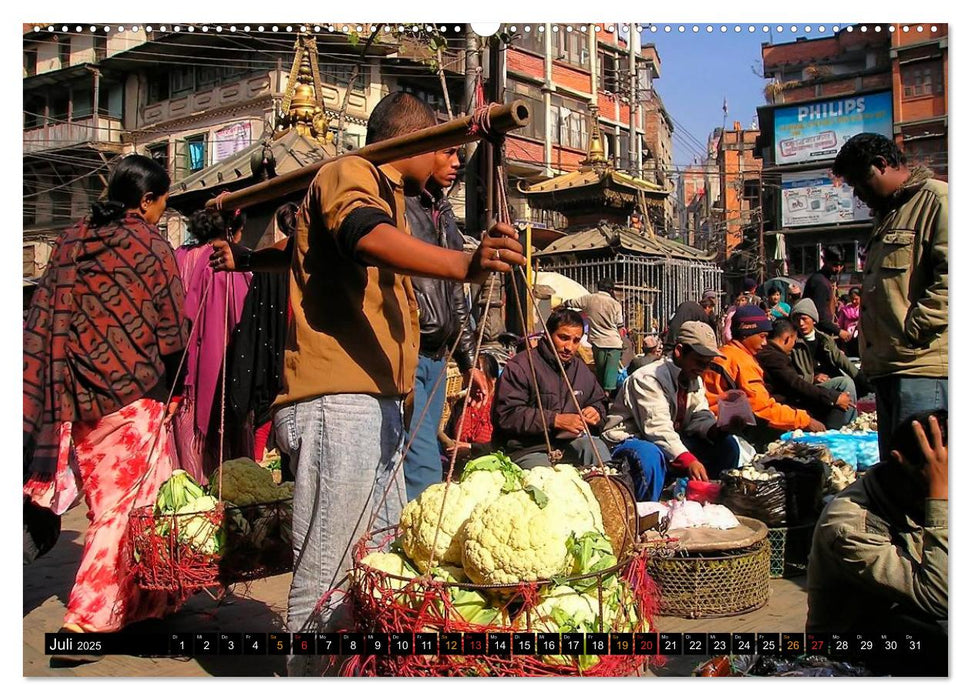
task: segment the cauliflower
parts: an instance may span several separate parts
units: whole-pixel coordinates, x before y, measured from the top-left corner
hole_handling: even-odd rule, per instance
[[[418,573],[406,559],[397,554],[381,552],[375,552],[368,555],[361,560],[361,564],[392,576],[382,577],[383,581],[379,585],[385,586],[394,591],[401,591],[403,592],[394,596],[394,601],[401,603],[407,602],[412,596],[403,591],[410,585],[410,579],[418,578]],[[378,590],[374,590],[373,594],[376,599],[381,599],[382,593]],[[359,580],[355,582],[360,586],[363,582]]]
[[[509,492],[521,487],[525,472],[501,452],[498,452],[469,461],[464,468],[463,475],[460,481],[466,483],[482,472],[492,474],[495,478],[502,477],[502,488],[502,492]]]
[[[544,507],[539,506],[535,495],[525,490],[519,490],[501,495],[491,503],[477,505],[466,523],[462,557],[463,568],[473,582],[483,584],[512,584],[522,581],[533,581],[566,574],[572,570],[573,560],[567,547],[567,540],[572,530],[572,524],[563,520],[563,512],[549,503]]]
[[[527,627],[527,612],[521,613],[514,623],[515,628],[541,632],[560,633],[595,633],[601,631],[598,624],[599,606],[596,591],[591,594],[578,592],[564,584],[543,590],[538,604],[529,612],[529,623]],[[583,655],[576,657],[561,655],[541,657],[544,663],[567,666],[576,666],[581,670],[586,670],[599,662],[599,655]],[[608,627],[604,625],[603,631],[609,631]]]
[[[187,545],[194,550],[202,554],[213,555],[221,552],[224,544],[224,534],[219,524],[214,522],[208,514],[216,509],[217,503],[215,499],[210,496],[201,496],[190,502],[177,511],[175,517],[179,542]]]
[[[435,484],[425,489],[420,496],[407,504],[403,510],[400,523],[401,533],[401,548],[423,574],[440,563],[462,564],[463,528],[475,507],[481,503],[488,503],[498,497],[504,484],[504,478],[500,472],[475,472],[461,482],[448,484],[447,495],[445,483]]]
[[[222,466],[222,481],[220,489],[218,476],[213,478],[210,487],[211,492],[226,501],[230,501],[239,506],[246,506],[258,503],[268,503],[292,497],[292,487],[278,487],[274,482],[271,472],[247,457],[225,462]]]
[[[574,533],[578,535],[590,531],[605,534],[600,505],[589,486],[581,477],[578,471],[572,465],[560,464],[553,467],[537,467],[528,471],[525,476],[524,483],[526,487],[534,486],[539,489],[549,498],[551,506],[561,513],[562,519],[571,525]]]

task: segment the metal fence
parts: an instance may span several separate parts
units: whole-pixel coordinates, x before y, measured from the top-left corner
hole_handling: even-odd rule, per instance
[[[672,258],[664,258],[624,255],[608,255],[581,261],[559,261],[547,258],[540,260],[540,270],[559,273],[579,283],[591,291],[595,291],[597,280],[610,277],[616,282],[617,298],[622,304],[628,329],[640,336],[663,330],[678,305],[684,301],[700,299],[703,291],[710,289],[722,291],[722,270],[712,263]]]

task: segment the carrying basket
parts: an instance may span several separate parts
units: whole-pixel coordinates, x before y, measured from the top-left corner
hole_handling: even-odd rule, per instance
[[[241,506],[219,502],[215,510],[196,514],[155,514],[153,505],[137,508],[130,513],[128,528],[128,544],[131,553],[132,573],[138,586],[143,589],[184,593],[272,576],[292,570],[292,498],[273,502]],[[192,546],[191,538],[187,537],[183,525],[190,518],[197,515],[205,518],[209,526],[218,531],[219,552],[208,553]]]
[[[516,585],[479,585],[471,583],[450,583],[425,577],[406,579],[367,566],[361,562],[369,553],[385,550],[398,528],[389,528],[362,539],[355,548],[349,586],[356,631],[364,632],[409,633],[426,632],[505,633],[510,636],[517,632],[557,632],[553,629],[538,627],[531,613],[539,601],[543,588],[557,584],[551,581],[524,582]],[[580,669],[578,657],[566,656],[472,654],[457,656],[431,655],[356,656],[342,670],[342,675],[371,675],[405,677],[442,676],[626,676],[634,674],[652,658],[639,655],[600,655],[592,665]],[[636,554],[609,569],[562,580],[563,584],[582,582],[592,587],[588,593],[599,601],[601,626],[611,578],[617,577],[623,582],[626,604],[619,607],[612,629],[605,628],[599,631],[647,632],[652,629],[657,594],[646,572],[646,556]],[[453,590],[471,591],[481,594],[501,609],[501,615],[490,625],[470,623],[459,615],[452,602]]]

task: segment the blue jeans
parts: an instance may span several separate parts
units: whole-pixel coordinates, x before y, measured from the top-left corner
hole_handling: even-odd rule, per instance
[[[293,527],[294,569],[288,604],[287,624],[289,631],[331,631],[350,624],[349,611],[339,595],[334,597],[327,609],[315,611],[316,604],[324,593],[334,588],[350,567],[352,548],[368,529],[375,530],[398,524],[404,501],[404,482],[402,470],[393,471],[400,461],[403,433],[402,402],[397,398],[381,398],[359,394],[341,394],[320,397],[282,407],[274,416],[275,429],[282,450],[289,455],[296,478],[293,503]],[[293,656],[288,659],[289,675],[310,675],[322,671],[321,657]]]
[[[915,377],[896,375],[870,380],[875,389],[878,426],[878,435],[881,460],[889,460],[891,451],[890,443],[893,430],[911,416],[920,412],[948,408],[948,378]]]
[[[857,409],[852,407],[845,411],[837,407],[833,407],[826,411],[820,411],[814,412],[814,417],[824,423],[827,429],[838,430],[847,425],[857,418]],[[855,405],[857,398],[855,382],[849,376],[838,376],[823,382],[820,386],[835,390],[841,393],[845,392],[849,395],[851,402]]]
[[[631,438],[616,446],[613,451],[613,459],[624,463],[631,475],[634,486],[635,498],[638,502],[653,501],[658,501],[663,488],[667,472],[667,460],[662,450],[654,444],[643,439]]]
[[[404,468],[407,498],[409,502],[416,498],[429,486],[443,480],[441,460],[438,439],[438,429],[443,412],[446,395],[446,381],[443,377],[434,393],[431,393],[437,379],[447,371],[446,359],[436,360],[420,355],[416,373],[413,410],[406,444],[411,440],[411,446],[406,455]],[[419,420],[427,405],[427,412],[419,425]]]

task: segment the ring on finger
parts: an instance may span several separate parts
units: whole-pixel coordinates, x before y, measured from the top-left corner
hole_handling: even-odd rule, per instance
[[[498,261],[499,260],[501,260],[501,251],[498,249],[496,249],[494,259]]]

